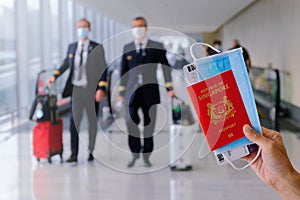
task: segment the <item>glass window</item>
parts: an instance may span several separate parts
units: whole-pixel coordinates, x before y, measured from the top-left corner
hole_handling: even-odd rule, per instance
[[[108,18],[105,16],[103,16],[102,19],[102,26],[103,30],[102,28],[102,33],[104,40],[108,39],[109,35],[109,27]]]
[[[28,21],[27,25],[28,29],[28,46],[29,46],[28,50],[28,54],[29,60],[34,59],[41,58],[41,43],[42,39],[41,26],[41,9],[40,0],[27,0],[28,14]]]
[[[68,2],[68,32],[69,42],[71,42],[75,40],[75,31],[74,16],[74,9],[73,2],[70,0]]]
[[[81,19],[84,18],[85,18],[85,11],[84,7],[78,4],[75,4],[75,8],[76,18],[76,22]]]
[[[59,31],[60,33],[59,24],[59,4],[58,0],[50,0],[51,19],[51,52],[52,56],[51,60],[54,65],[58,64],[59,57],[60,53],[59,48],[60,50],[60,36]]]
[[[93,40],[95,40],[95,30],[96,32],[95,26],[96,26],[94,18],[94,12],[92,10],[88,9],[87,12],[87,20],[89,20],[91,24],[91,28],[92,30],[90,34],[90,38]]]
[[[100,42],[102,43],[104,39],[102,31],[103,30],[102,17],[100,13],[97,13],[96,16],[95,24],[93,30],[95,33],[95,39]]]
[[[35,95],[34,95],[36,80],[38,72],[42,69],[41,63],[42,51],[42,38],[41,17],[41,7],[40,0],[27,0],[27,27],[28,27],[27,31],[28,43],[27,47],[28,57],[28,67],[30,72],[29,75],[29,86],[30,98],[30,102],[34,99]]]
[[[14,16],[15,12],[14,7],[14,1],[12,0],[1,0],[0,3],[0,22],[1,26],[0,37],[0,65],[16,62],[16,51],[15,46],[16,46],[14,23],[15,18]]]
[[[15,25],[15,6],[14,8],[15,0],[0,0],[0,22],[1,26],[0,37],[0,80],[1,81],[0,88],[0,114],[13,111],[16,109],[16,98],[17,100],[16,93],[17,89],[16,88],[16,81],[11,81],[16,79],[16,48]]]
[[[115,29],[115,24],[114,20],[110,19],[110,33],[109,37],[112,37],[115,33],[116,32]]]

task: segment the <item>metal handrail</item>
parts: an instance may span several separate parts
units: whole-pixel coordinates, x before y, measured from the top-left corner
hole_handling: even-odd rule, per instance
[[[6,112],[0,113],[0,118],[7,116],[8,116],[9,119],[10,117],[11,126],[7,129],[5,129],[1,130],[0,128],[0,133],[8,132],[12,130],[18,125],[20,125],[20,123],[16,123],[16,118],[18,114],[18,110],[16,109],[8,112]],[[24,110],[28,110],[28,107],[22,107],[24,108],[20,108],[20,111],[24,109]]]
[[[11,115],[10,117],[11,119],[11,124],[12,126],[11,127],[14,127],[15,121],[14,112],[16,111],[12,111],[8,112],[0,114],[0,118]],[[0,133],[3,132],[7,132],[12,129],[10,128],[9,129],[3,130],[0,129]]]
[[[268,67],[252,67],[252,69],[257,69],[265,71],[266,70],[270,70],[275,72],[276,76],[275,80],[276,80],[274,87],[276,87],[276,94],[273,94],[274,98],[274,106],[275,110],[274,123],[275,123],[274,125],[276,130],[279,130],[279,125],[278,120],[280,108],[281,100],[280,96],[281,94],[280,75],[280,71],[277,69],[273,68],[270,66]]]

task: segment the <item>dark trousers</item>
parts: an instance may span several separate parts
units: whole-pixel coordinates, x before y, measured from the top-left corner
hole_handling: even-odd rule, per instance
[[[85,109],[87,114],[88,120],[88,126],[89,142],[88,149],[91,154],[94,151],[96,139],[97,129],[97,121],[98,107],[99,103],[95,103],[94,99],[88,98],[86,94],[84,89],[78,89],[77,87],[76,92],[78,95],[72,97],[71,106],[70,126],[71,140],[71,148],[72,156],[76,156],[77,158],[79,146],[79,138],[78,131],[80,128],[80,124],[82,120],[83,112],[84,108]]]
[[[143,115],[144,122],[143,139],[144,143],[143,144],[143,153],[144,157],[148,158],[153,150],[154,143],[153,145],[153,134],[155,126],[156,118],[157,106],[155,105],[151,106],[147,105],[143,105],[139,106],[130,105],[129,104],[128,109],[126,116],[126,122],[129,136],[128,139],[130,149],[134,156],[138,156],[138,155],[141,151],[142,146],[141,143],[141,138],[140,131],[138,125],[140,122],[140,118],[138,114],[138,110],[141,108]]]

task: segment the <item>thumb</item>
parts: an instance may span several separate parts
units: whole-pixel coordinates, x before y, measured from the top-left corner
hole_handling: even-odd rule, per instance
[[[245,136],[251,141],[255,143],[261,147],[263,148],[269,143],[268,139],[263,136],[257,132],[252,128],[248,125],[244,125],[243,130]]]

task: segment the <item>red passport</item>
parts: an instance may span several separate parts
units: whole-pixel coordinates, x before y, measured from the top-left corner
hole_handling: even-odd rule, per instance
[[[250,122],[241,96],[233,74],[232,69],[187,87],[188,92],[196,112],[200,124],[204,133],[206,140],[211,151],[215,150],[239,139],[244,137],[243,130],[244,124],[250,124]]]

